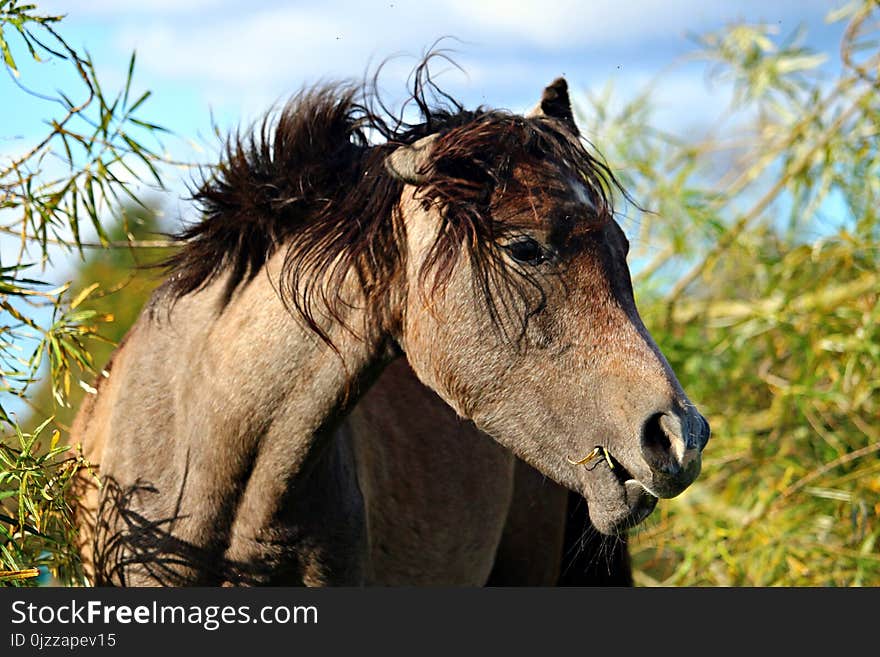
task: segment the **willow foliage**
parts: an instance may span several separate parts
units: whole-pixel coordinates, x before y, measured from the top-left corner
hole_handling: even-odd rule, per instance
[[[47,108],[46,135],[0,162],[0,315],[0,583],[31,584],[40,576],[54,576],[58,582],[79,582],[80,573],[72,542],[71,511],[64,496],[76,471],[86,465],[75,446],[66,446],[60,431],[52,426],[53,416],[40,418],[33,430],[26,431],[9,409],[12,400],[29,402],[34,382],[44,378],[51,382],[53,404],[63,409],[82,372],[94,372],[93,346],[112,314],[98,312],[86,301],[102,292],[93,284],[70,295],[70,284],[50,285],[44,278],[42,265],[65,252],[97,248],[131,248],[139,245],[131,240],[111,241],[104,226],[108,216],[119,214],[124,225],[123,204],[141,204],[136,190],[141,182],[163,187],[159,167],[166,159],[154,137],[164,130],[139,116],[150,93],[131,94],[135,57],[130,58],[123,88],[111,96],[102,89],[91,57],[71,47],[58,30],[62,17],[42,14],[36,6],[12,0],[0,0],[0,55],[20,94],[11,103],[27,97]],[[67,67],[67,85],[52,97],[33,90],[28,75],[51,63]],[[82,237],[86,225],[97,235],[97,243],[87,243]]]

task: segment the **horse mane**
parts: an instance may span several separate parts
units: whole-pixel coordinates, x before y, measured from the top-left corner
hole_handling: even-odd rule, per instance
[[[518,191],[509,179],[513,166],[524,159],[563,163],[594,192],[598,215],[611,216],[611,187],[621,189],[606,166],[587,152],[581,139],[560,121],[544,117],[525,118],[503,110],[485,109],[467,110],[433,83],[427,65],[436,54],[427,56],[413,72],[411,95],[396,118],[380,100],[375,76],[372,82],[325,84],[301,90],[276,114],[270,113],[250,132],[229,135],[221,162],[202,181],[193,195],[203,217],[174,236],[183,246],[163,264],[171,270],[165,287],[176,298],[201,289],[225,273],[225,303],[239,286],[253,278],[277,250],[286,248],[280,292],[283,300],[327,343],[333,345],[318,321],[322,310],[341,322],[345,302],[337,295],[343,281],[354,267],[368,302],[382,300],[402,260],[394,228],[404,184],[385,170],[384,161],[395,148],[439,132],[422,192],[423,203],[441,208],[442,227],[421,274],[423,281],[433,272],[430,290],[435,293],[448,279],[464,247],[475,265],[475,284],[485,298],[493,318],[501,322],[497,296],[506,307],[511,295],[492,295],[499,283],[514,288],[520,298],[528,296],[526,288],[541,290],[529,273],[506,265],[491,242],[505,226],[491,211],[502,191],[508,199]],[[401,118],[410,102],[416,104],[421,120],[411,124]],[[378,135],[384,143],[370,143]]]

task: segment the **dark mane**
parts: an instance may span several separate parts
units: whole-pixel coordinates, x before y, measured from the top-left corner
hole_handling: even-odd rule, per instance
[[[166,286],[175,297],[196,291],[226,273],[226,301],[240,285],[254,277],[277,250],[286,248],[281,296],[323,340],[330,341],[319,325],[320,312],[341,320],[341,300],[336,293],[353,267],[357,271],[368,302],[382,299],[401,261],[394,230],[403,184],[385,171],[384,159],[396,148],[437,132],[440,136],[426,171],[428,178],[423,187],[425,203],[441,207],[443,225],[421,277],[434,276],[427,288],[434,292],[447,281],[463,247],[474,262],[475,279],[495,320],[502,317],[494,291],[499,284],[514,287],[519,298],[540,287],[526,273],[504,265],[492,241],[505,227],[491,212],[500,197],[524,193],[510,179],[515,163],[548,164],[585,182],[595,198],[599,218],[611,215],[611,189],[619,187],[607,167],[588,153],[582,141],[559,121],[543,117],[527,118],[504,111],[479,108],[470,112],[435,86],[427,71],[428,57],[415,69],[410,100],[419,109],[420,121],[410,124],[390,113],[375,91],[375,83],[325,85],[304,90],[291,99],[276,116],[268,115],[250,135],[235,134],[227,140],[224,158],[194,194],[204,218],[176,235],[183,245],[179,252],[165,263],[172,270]],[[508,305],[510,295],[502,293],[502,306]],[[384,143],[370,143],[378,135]]]

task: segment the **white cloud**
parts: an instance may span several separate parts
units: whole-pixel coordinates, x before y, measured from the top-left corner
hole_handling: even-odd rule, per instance
[[[772,4],[756,0],[741,0],[735,3],[706,2],[702,0],[643,0],[633,1],[609,0],[546,0],[539,2],[532,0],[446,0],[447,5],[459,21],[477,27],[491,38],[503,36],[546,49],[555,49],[580,46],[598,47],[602,46],[637,47],[640,40],[676,37],[710,23],[722,23],[743,17],[753,21],[790,19],[808,10],[829,9],[826,0],[778,0]]]
[[[280,72],[285,76],[336,67],[341,59],[350,57],[371,43],[369,39],[345,28],[337,21],[316,11],[292,9],[259,11],[244,18],[235,18],[192,25],[165,23],[147,30],[132,28],[123,31],[119,38],[120,44],[133,45],[138,49],[140,64],[170,78],[196,78],[203,81],[221,81],[233,84],[253,85],[277,78]],[[334,47],[334,43],[345,38],[344,53],[342,46]]]
[[[100,17],[101,35],[122,58],[135,48],[138,54],[138,82],[153,90],[183,85],[196,92],[203,106],[181,105],[181,111],[206,115],[209,106],[243,125],[303,85],[321,79],[358,78],[388,55],[403,52],[412,57],[392,61],[384,71],[390,97],[401,96],[404,90],[403,81],[418,55],[441,35],[455,35],[463,41],[443,43],[459,52],[454,56],[466,68],[466,76],[446,75],[442,84],[469,104],[484,103],[519,110],[532,105],[544,84],[564,73],[574,87],[600,86],[613,77],[620,89],[633,90],[656,75],[675,53],[685,50],[682,38],[686,31],[718,26],[733,19],[798,21],[809,15],[815,21],[828,9],[828,0],[742,0],[734,4],[700,0],[481,0],[392,1],[377,3],[336,0],[319,3],[267,1],[252,3],[229,0],[157,0],[148,3],[132,0],[50,0],[43,8],[62,9],[94,26]],[[683,80],[659,86],[660,110],[682,123],[716,101],[703,91],[703,80]],[[108,66],[108,79],[125,68]],[[684,84],[688,92],[673,90]]]
[[[232,3],[227,0],[150,0],[146,2],[142,0],[41,0],[39,7],[41,13],[50,14],[73,14],[83,16],[98,16],[107,17],[139,15],[164,16],[176,16],[213,9],[218,9],[224,5],[231,7],[242,3]]]
[[[605,0],[582,2],[575,0],[562,0],[536,3],[523,0],[484,0],[478,3],[467,0],[449,0],[448,4],[459,20],[478,27],[485,33],[501,35],[545,48],[557,48],[582,44],[601,45],[623,38],[636,38],[647,33],[656,33],[677,22],[674,8],[658,14],[657,5],[666,4],[652,0],[644,0],[638,3],[612,2]]]
[[[550,59],[556,59],[556,66],[585,71],[610,51],[643,58],[646,65],[658,65],[657,48],[646,43],[681,44],[684,32],[740,18],[797,21],[809,10],[815,19],[828,7],[825,0],[780,0],[770,5],[754,0],[726,4],[699,0],[593,0],[587,3],[574,0],[439,0],[419,3],[411,0],[377,3],[358,3],[351,0],[336,0],[322,4],[264,2],[253,4],[223,0],[166,1],[150,4],[150,11],[134,11],[134,0],[123,0],[110,16],[119,53],[137,49],[140,70],[166,80],[189,82],[200,89],[211,104],[229,102],[248,109],[267,106],[307,82],[322,78],[356,78],[388,55],[401,52],[416,56],[442,35],[454,35],[463,41],[446,43],[479,65],[467,68],[474,94],[516,82],[532,85],[544,83]],[[91,3],[71,3],[74,9]],[[597,71],[604,80],[608,71]],[[184,8],[191,14],[180,18]],[[409,69],[412,59],[399,72]]]

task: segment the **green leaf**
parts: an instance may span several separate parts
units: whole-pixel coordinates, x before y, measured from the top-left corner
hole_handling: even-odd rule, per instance
[[[129,121],[135,124],[148,129],[152,131],[157,131],[170,134],[170,130],[164,127],[157,124],[141,120],[133,117],[129,117]]]
[[[20,75],[13,57],[3,33],[2,25],[0,25],[0,52],[2,52],[4,62],[15,77],[18,78]]]
[[[128,68],[122,101],[122,106],[124,110],[127,106],[127,103],[135,65],[136,55],[136,51],[132,51]]]
[[[101,283],[95,282],[82,290],[71,302],[69,307],[73,309],[77,308],[92,292],[100,286]]]
[[[128,114],[131,114],[135,111],[152,95],[152,91],[146,91],[136,100],[128,110]]]

